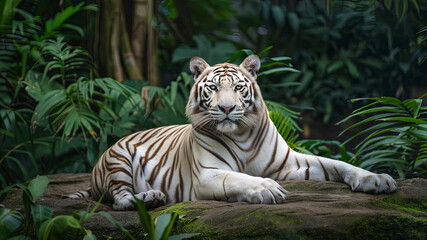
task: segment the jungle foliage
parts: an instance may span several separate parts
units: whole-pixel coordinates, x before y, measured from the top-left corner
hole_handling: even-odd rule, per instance
[[[347,141],[350,141],[362,134],[368,135],[356,146],[357,150],[355,154],[348,162],[352,164],[372,171],[388,173],[396,177],[404,178],[421,177],[427,178],[427,106],[422,105],[423,101],[422,99],[426,94],[416,99],[408,99],[403,101],[396,98],[391,97],[360,99],[355,99],[351,101],[355,101],[368,100],[370,103],[356,110],[349,116],[340,122],[345,122],[362,114],[367,116],[364,120],[352,125],[343,131],[342,134],[352,128],[365,124],[369,126],[362,131],[349,138]]]
[[[211,63],[226,62],[238,63],[250,54],[259,54],[262,64],[258,79],[273,122],[291,147],[297,151],[338,159],[375,172],[385,172],[400,178],[427,177],[427,109],[423,100],[427,93],[426,42],[426,26],[427,2],[417,0],[408,1],[310,0],[213,1],[181,0],[141,1],[112,1],[106,0],[82,2],[77,0],[61,1],[52,5],[51,1],[4,0],[0,2],[0,178],[0,197],[14,186],[23,189],[24,213],[4,208],[0,209],[1,238],[5,236],[49,238],[54,237],[69,227],[79,229],[88,240],[94,237],[82,224],[95,214],[96,207],[90,210],[77,212],[70,216],[52,216],[51,210],[35,203],[48,184],[48,179],[39,175],[67,172],[89,172],[104,151],[121,137],[136,131],[165,125],[187,123],[184,111],[193,79],[188,70],[188,60],[196,54]],[[311,113],[316,120],[325,123],[342,119],[341,124],[350,124],[341,135],[347,138],[346,142],[301,139],[300,113],[294,110]],[[162,217],[156,225],[137,200],[142,223],[151,239],[166,239],[178,217],[175,213]],[[348,142],[357,142],[355,149],[348,150]],[[101,212],[97,212],[118,226],[115,220]],[[130,239],[134,238],[127,230],[120,228]]]
[[[27,240],[36,238],[42,240],[59,239],[65,236],[72,229],[76,229],[76,238],[78,233],[86,240],[98,239],[89,228],[88,230],[83,224],[96,215],[101,215],[109,221],[123,233],[124,235],[133,240],[137,239],[125,228],[108,213],[104,211],[96,211],[102,199],[102,197],[92,209],[76,211],[71,215],[59,215],[54,217],[52,209],[35,203],[43,194],[50,181],[46,176],[38,176],[25,184],[13,184],[0,191],[0,197],[15,187],[21,189],[24,208],[24,213],[12,209],[4,208],[0,208],[0,239],[14,239]],[[198,234],[195,233],[186,233],[170,236],[176,224],[180,219],[178,213],[173,212],[160,215],[156,223],[148,212],[143,202],[136,198],[136,208],[141,224],[144,228],[150,240],[160,240],[173,239],[177,240],[189,238]]]
[[[81,4],[70,6],[52,18],[44,21],[19,8],[13,7],[16,19],[2,29],[3,33],[1,55],[1,106],[0,114],[1,120],[1,154],[0,163],[2,167],[0,180],[3,187],[8,182],[24,181],[40,173],[44,174],[65,171],[71,167],[72,171],[88,171],[96,161],[100,151],[104,151],[107,146],[108,136],[118,133],[132,127],[124,124],[113,127],[123,119],[128,118],[135,112],[134,107],[139,101],[139,95],[135,89],[110,78],[98,78],[96,70],[90,54],[82,48],[69,45],[59,33],[59,29],[68,29],[79,33],[84,31],[79,26],[68,23],[71,17],[81,11],[95,11],[97,6]]]

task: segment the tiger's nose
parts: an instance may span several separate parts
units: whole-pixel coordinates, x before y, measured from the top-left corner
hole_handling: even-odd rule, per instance
[[[235,109],[236,105],[232,106],[218,106],[219,109],[227,115],[232,111]]]

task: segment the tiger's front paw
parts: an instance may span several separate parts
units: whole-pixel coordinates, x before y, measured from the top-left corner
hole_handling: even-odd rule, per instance
[[[265,178],[260,180],[254,188],[248,190],[246,199],[249,203],[262,204],[276,204],[283,203],[285,199],[287,191],[283,188],[275,181],[271,179]]]
[[[146,206],[147,209],[150,209],[159,207],[165,205],[167,201],[165,194],[159,190],[150,190],[148,191],[139,193],[134,196],[142,201],[143,201]]]
[[[353,191],[358,191],[362,192],[379,194],[380,193],[391,193],[397,190],[397,184],[396,182],[390,175],[386,174],[371,174],[361,177],[353,177],[350,181],[349,185],[350,185]]]

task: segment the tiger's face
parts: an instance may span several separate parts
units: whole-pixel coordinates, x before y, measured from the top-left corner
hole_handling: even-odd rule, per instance
[[[241,131],[242,130],[255,127],[259,121],[259,116],[264,113],[265,108],[259,88],[256,82],[257,73],[260,67],[260,61],[257,55],[251,55],[244,60],[240,66],[228,63],[218,64],[211,67],[201,58],[197,57],[193,57],[190,62],[190,69],[193,74],[195,82],[191,91],[186,111],[187,116],[194,127],[210,127],[224,133]]]

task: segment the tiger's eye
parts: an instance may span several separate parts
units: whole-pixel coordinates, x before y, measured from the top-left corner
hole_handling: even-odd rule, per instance
[[[217,89],[216,85],[210,85],[209,88],[214,91],[218,90]]]
[[[241,85],[236,85],[235,88],[235,90],[240,90],[244,87]]]

